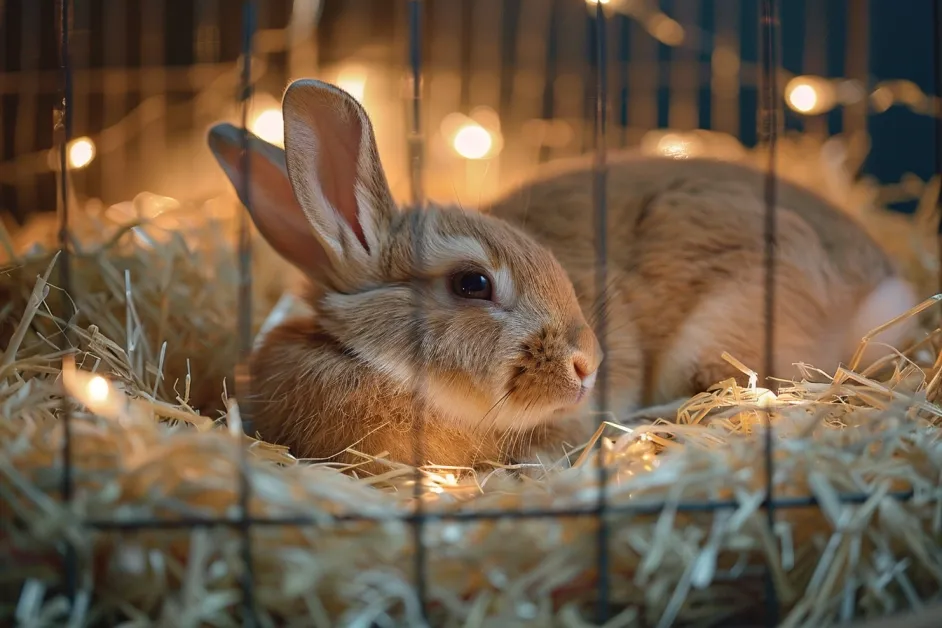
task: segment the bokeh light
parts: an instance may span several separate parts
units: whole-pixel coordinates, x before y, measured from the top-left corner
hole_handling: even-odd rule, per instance
[[[69,145],[67,154],[69,167],[73,169],[80,169],[86,167],[94,160],[96,153],[96,148],[92,140],[87,137],[82,137],[72,141]]]
[[[467,159],[480,159],[486,156],[490,151],[493,145],[493,140],[490,133],[480,125],[475,123],[469,123],[461,127],[456,133],[453,139],[453,147],[458,154]]]

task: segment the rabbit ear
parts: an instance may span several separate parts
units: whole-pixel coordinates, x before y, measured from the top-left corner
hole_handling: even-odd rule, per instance
[[[315,277],[321,274],[328,259],[323,248],[311,228],[307,217],[295,197],[286,171],[284,151],[248,132],[249,199],[244,198],[246,185],[242,152],[243,142],[243,129],[221,122],[210,129],[208,143],[212,152],[249,211],[254,223],[261,234],[281,256],[307,274]]]
[[[396,209],[378,154],[371,123],[365,111],[355,99],[340,89],[320,81],[304,79],[293,82],[287,89],[283,100],[287,170],[299,203],[322,241],[327,252],[348,263],[355,261],[362,262],[378,250],[381,234],[387,232]]]

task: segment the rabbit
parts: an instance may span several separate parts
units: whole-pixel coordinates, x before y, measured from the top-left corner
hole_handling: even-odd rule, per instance
[[[749,377],[722,358],[724,350],[758,373],[758,382],[774,391],[779,387],[773,378],[789,378],[800,361],[831,373],[840,363],[851,360],[865,334],[917,305],[916,291],[883,250],[851,216],[809,191],[781,180],[776,181],[773,336],[773,373],[764,373],[766,244],[765,173],[744,162],[645,156],[630,152],[614,153],[607,159],[607,280],[604,298],[594,296],[597,264],[593,207],[593,169],[583,158],[554,163],[537,177],[483,206],[481,210],[521,228],[553,252],[574,283],[585,311],[606,313],[607,406],[619,417],[648,418],[643,409],[673,409],[694,394],[731,377],[747,386]],[[913,336],[913,320],[877,334],[863,356],[866,365]]]
[[[759,370],[763,353],[764,173],[739,163],[613,155],[608,166],[608,274],[605,295],[596,295],[592,168],[581,161],[559,165],[475,211],[433,204],[423,209],[396,208],[383,173],[368,116],[356,100],[331,84],[306,79],[291,83],[284,96],[285,151],[250,135],[251,215],[261,234],[311,280],[308,300],[315,314],[283,323],[264,338],[252,358],[255,427],[264,438],[287,446],[299,457],[359,462],[347,447],[401,461],[467,467],[490,461],[525,461],[586,440],[598,418],[590,410],[605,408],[618,419],[687,397],[731,376],[745,385],[744,376],[721,357],[723,350]],[[788,374],[800,360],[825,369],[850,358],[863,334],[915,305],[915,293],[880,248],[851,218],[806,190],[778,182],[774,373],[759,373],[763,383]],[[241,129],[219,123],[209,133],[210,148],[236,189],[242,190]],[[605,311],[605,399],[593,392],[604,353],[594,328]],[[895,345],[907,331],[899,325],[877,339]],[[418,244],[426,270],[414,272]]]
[[[285,445],[300,459],[327,459],[350,466],[365,462],[347,448],[403,463],[468,467],[533,459],[531,452],[551,450],[582,437],[583,424],[572,418],[590,395],[603,354],[565,272],[550,252],[517,228],[495,218],[454,207],[396,208],[380,162],[371,123],[362,106],[345,92],[329,84],[307,79],[291,83],[283,96],[285,151],[249,134],[250,199],[242,198],[261,236],[310,280],[306,296],[314,315],[284,321],[266,334],[250,357],[252,418],[255,430],[268,441]],[[211,151],[241,197],[245,181],[240,128],[220,122],[208,132]],[[389,470],[376,460],[356,467],[369,474]]]

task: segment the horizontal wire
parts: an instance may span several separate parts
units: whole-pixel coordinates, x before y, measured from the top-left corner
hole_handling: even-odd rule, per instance
[[[503,519],[534,519],[598,517],[597,504],[582,508],[562,509],[496,510],[411,514],[380,516],[354,514],[261,518],[249,517],[250,525],[269,526],[322,526],[337,523],[375,522],[382,523],[398,521],[408,523],[436,521],[449,521],[468,522]],[[217,527],[242,525],[242,519],[187,517],[178,519],[137,519],[117,520],[87,519],[81,522],[83,526],[100,530],[169,529],[192,527]],[[612,515],[634,515],[655,514],[670,508],[678,512],[710,512],[739,509],[742,504],[734,499],[721,501],[661,502],[638,503],[627,505],[608,505],[606,513]],[[819,500],[813,496],[775,499],[772,503],[773,509],[797,509],[819,506]],[[838,499],[841,504],[861,504],[871,498],[873,494],[863,493],[840,495]],[[887,493],[887,497],[906,502],[914,496],[914,490]]]

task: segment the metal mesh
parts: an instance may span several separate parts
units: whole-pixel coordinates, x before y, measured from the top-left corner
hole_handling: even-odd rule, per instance
[[[765,353],[765,373],[771,373],[774,355],[773,310],[775,295],[775,249],[776,147],[782,120],[775,76],[779,66],[778,7],[776,0],[761,0],[758,29],[761,50],[757,117],[759,140],[770,149],[766,182]],[[596,227],[596,294],[603,294],[607,285],[607,247],[606,150],[609,145],[609,51],[606,14],[598,2],[589,22],[590,62],[593,69],[595,172],[593,191]],[[252,485],[248,478],[245,448],[240,446],[240,516],[221,520],[183,519],[168,521],[127,520],[115,521],[87,519],[85,525],[99,529],[158,529],[233,526],[242,532],[245,569],[242,579],[244,626],[258,626],[254,602],[252,563],[252,526],[317,525],[311,520],[296,518],[261,520],[251,518],[248,508]],[[70,213],[66,149],[73,136],[73,92],[70,41],[73,6],[71,0],[58,0],[61,100],[55,119],[56,142],[59,148],[60,284],[66,293],[71,292],[69,225]],[[601,624],[613,615],[609,576],[607,515],[614,513],[659,513],[666,504],[644,503],[613,507],[605,502],[606,464],[598,464],[601,487],[597,507],[565,511],[460,512],[434,515],[434,519],[462,521],[503,518],[592,517],[598,521],[598,602],[595,619]],[[424,19],[426,4],[421,0],[408,0],[409,127],[408,132],[410,200],[418,208],[426,201],[423,190],[423,34],[428,27]],[[244,394],[250,383],[247,359],[251,347],[251,245],[248,215],[243,211],[239,225],[238,267],[241,276],[238,313],[241,363],[238,368],[237,393]],[[237,97],[243,129],[247,129],[253,89],[252,66],[258,9],[254,0],[242,0],[241,79]],[[777,510],[817,506],[815,497],[776,499],[774,493],[773,429],[767,419],[765,454],[767,479],[765,507],[771,527]],[[416,591],[424,610],[427,604],[427,551],[423,542],[423,526],[427,519],[417,498],[417,511],[404,519],[414,526]],[[62,411],[64,425],[62,495],[67,503],[72,497],[71,406],[66,398]],[[561,27],[558,9],[563,0],[553,0],[546,68],[548,78],[556,74],[557,35]],[[681,503],[677,509],[682,512],[709,512],[739,507],[737,501]],[[78,560],[74,547],[66,548],[67,592],[74,597],[77,588]],[[778,601],[771,577],[767,577],[765,623],[775,625],[779,617]],[[243,135],[244,188],[240,197],[251,203],[249,184],[248,134]],[[543,89],[542,116],[552,118],[555,104],[551,86]],[[416,430],[415,459],[424,460],[421,421]],[[604,362],[599,377],[599,395],[603,404],[608,394]],[[596,331],[604,352],[607,328],[604,310]],[[244,425],[251,425],[251,404],[244,403],[239,407]],[[867,494],[841,496],[846,503],[863,503]],[[340,516],[337,520],[379,520],[374,517]],[[424,486],[419,474],[414,485],[418,498]],[[423,310],[420,298],[416,304],[416,317],[421,320]],[[911,492],[897,493],[897,499],[909,499]],[[415,257],[421,267],[423,252],[417,249]],[[543,147],[540,160],[546,160],[547,150]]]

